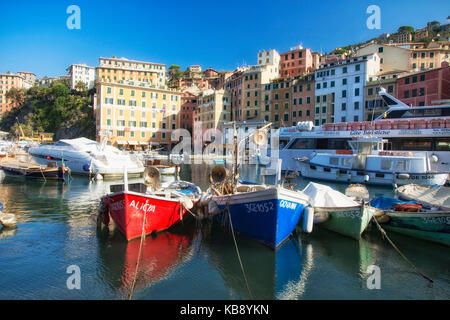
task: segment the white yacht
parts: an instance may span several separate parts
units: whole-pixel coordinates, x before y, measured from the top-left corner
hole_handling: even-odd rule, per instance
[[[123,177],[125,166],[129,177],[141,177],[145,169],[141,161],[140,162],[134,154],[126,154],[114,147],[106,145],[106,138],[101,143],[85,138],[78,138],[76,139],[63,139],[53,145],[41,145],[38,147],[29,149],[29,152],[36,162],[46,165],[48,161],[57,162],[59,166],[64,159],[64,164],[69,168],[73,174],[79,174],[93,176],[101,175],[104,179],[111,179]]]
[[[377,137],[385,139],[384,151],[397,151],[410,152],[419,157],[428,156],[430,159],[431,169],[438,171],[449,171],[450,163],[450,105],[410,107],[387,93],[382,87],[379,94],[388,107],[388,110],[373,121],[333,123],[327,123],[320,126],[315,126],[310,122],[301,122],[297,126],[280,128],[278,132],[280,146],[279,155],[283,165],[282,170],[300,170],[299,163],[294,158],[310,157],[314,153],[322,153],[339,154],[351,152],[348,142],[356,138],[366,136]]]

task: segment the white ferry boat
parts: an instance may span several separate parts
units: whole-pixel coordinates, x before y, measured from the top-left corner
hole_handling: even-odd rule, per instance
[[[390,95],[382,88],[379,93],[381,97],[388,106],[388,110],[373,121],[333,123],[327,123],[320,126],[315,126],[310,122],[301,122],[297,126],[280,128],[278,133],[280,146],[279,157],[282,161],[282,170],[295,170],[300,171],[300,164],[297,158],[310,157],[316,153],[348,154],[353,153],[348,142],[359,137],[368,136],[382,138],[386,141],[383,150],[387,151],[412,152],[414,156],[429,157],[432,170],[441,171],[449,171],[450,165],[450,105],[428,106],[411,107]]]

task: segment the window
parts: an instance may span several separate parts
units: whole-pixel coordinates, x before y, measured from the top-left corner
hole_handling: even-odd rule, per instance
[[[346,109],[346,103],[342,103],[341,108],[342,111],[345,111]]]
[[[344,78],[343,77],[342,82],[343,85],[347,85],[347,80],[348,79]]]
[[[345,98],[346,96],[346,90],[342,90],[342,97]]]
[[[420,75],[420,81],[425,81],[425,74],[421,74],[423,75]]]
[[[409,92],[410,91],[406,90],[404,92],[404,96],[403,94],[404,98],[409,98]]]
[[[330,85],[331,87],[335,87],[335,81],[331,81]]]
[[[379,47],[378,50],[379,53],[383,53],[383,49],[385,49],[383,47]]]
[[[347,73],[347,67],[343,67],[343,73]]]
[[[360,71],[360,64],[356,64],[358,65],[355,65],[355,71]]]
[[[373,95],[373,88],[368,88],[368,95]]]
[[[358,76],[356,77],[355,78],[355,83],[359,83],[360,81],[360,77]]]
[[[359,110],[359,102],[357,101],[355,102],[354,103],[354,108],[355,110]]]
[[[360,89],[359,88],[355,88],[355,96],[359,96],[360,92]]]

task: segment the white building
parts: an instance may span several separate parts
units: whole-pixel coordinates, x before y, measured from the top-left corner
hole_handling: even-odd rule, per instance
[[[76,88],[76,83],[80,82],[84,83],[87,89],[92,89],[94,86],[95,78],[96,74],[95,69],[96,68],[88,66],[85,64],[73,64],[68,68],[70,80],[71,88],[74,89]]]
[[[331,115],[332,122],[355,122],[364,120],[364,90],[366,83],[369,79],[380,71],[380,58],[378,53],[357,57],[334,63],[321,65],[316,71],[315,106],[315,126],[324,123],[327,116]]]
[[[269,49],[271,50],[267,50],[259,51],[258,54],[257,61],[257,65],[274,65],[278,67],[280,62],[280,56],[278,52],[274,49]]]

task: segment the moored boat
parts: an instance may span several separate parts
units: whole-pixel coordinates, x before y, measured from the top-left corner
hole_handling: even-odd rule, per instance
[[[311,158],[305,158],[297,159],[299,163],[301,176],[309,178],[332,181],[380,185],[401,185],[414,183],[424,185],[444,185],[448,177],[448,172],[437,172],[430,169],[430,162],[427,156],[414,155],[408,152],[399,152],[383,151],[385,140],[379,138],[367,137],[362,137],[348,143],[353,147],[349,152],[344,152],[340,154],[321,153],[313,154]]]
[[[433,207],[424,206],[417,201],[403,201],[398,199],[382,196],[374,198],[370,203],[373,206],[383,210],[384,215],[376,219],[387,230],[413,237],[445,245],[450,246],[450,210],[440,210]]]
[[[305,188],[303,192],[310,197],[312,205],[314,209],[314,223],[324,228],[360,241],[363,232],[364,232],[373,216],[377,213],[377,209],[364,204],[363,202],[359,203],[351,198],[335,190],[328,186],[311,182]]]
[[[216,215],[217,220],[223,225],[228,227],[232,225],[234,231],[254,239],[274,249],[278,247],[291,235],[298,223],[302,215],[304,208],[309,205],[309,198],[300,191],[289,190],[282,187],[262,185],[238,185],[235,193],[231,194],[221,195],[213,194],[212,199],[222,211]]]
[[[149,234],[165,230],[182,220],[187,213],[199,200],[201,195],[201,189],[192,183],[184,181],[175,181],[168,184],[159,186],[159,183],[148,184],[138,183],[128,185],[127,181],[123,184],[111,186],[111,193],[102,198],[102,206],[100,210],[101,218],[104,223],[108,225],[110,217],[128,241]],[[159,172],[157,172],[158,178],[159,181]]]
[[[4,171],[6,176],[9,177],[30,178],[33,179],[56,180],[65,180],[65,175],[70,169],[66,167],[62,164],[59,168],[55,163],[50,163],[46,166],[42,166],[38,164],[30,162],[24,161],[19,160],[14,158],[4,158],[0,163],[0,170]]]

